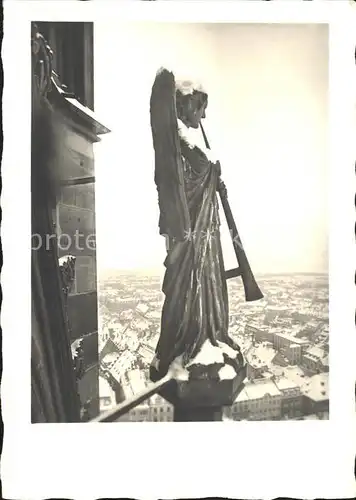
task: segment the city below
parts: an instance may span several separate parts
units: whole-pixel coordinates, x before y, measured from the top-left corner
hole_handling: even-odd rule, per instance
[[[247,378],[233,405],[224,409],[224,420],[246,420],[329,419],[329,400],[328,387],[329,363],[328,278],[326,274],[301,274],[258,275],[257,280],[264,294],[264,299],[250,303],[245,302],[242,284],[238,278],[228,280],[230,319],[229,334],[240,346],[247,363]],[[99,309],[100,411],[107,411],[118,403],[141,392],[149,383],[149,368],[159,336],[161,312],[164,297],[161,291],[162,276],[147,275],[137,272],[110,271],[99,280]],[[119,420],[132,421],[173,421],[173,407],[159,395],[155,395],[126,414]]]

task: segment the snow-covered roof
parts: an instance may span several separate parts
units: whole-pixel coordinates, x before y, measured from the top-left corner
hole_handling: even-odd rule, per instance
[[[245,384],[245,389],[250,399],[259,399],[267,395],[273,396],[277,396],[281,395],[281,393],[274,382],[270,380],[264,380],[266,379]]]
[[[136,308],[138,312],[140,312],[144,314],[149,310],[149,309],[148,305],[143,303],[139,303]]]
[[[115,352],[112,352],[107,354],[103,357],[102,362],[106,363],[110,363],[115,362],[119,359],[120,355],[119,354]]]
[[[297,338],[289,334],[281,332],[276,332],[276,336],[279,337],[292,341],[295,345],[296,344],[302,345],[310,343],[308,342],[310,341],[306,340]]]
[[[309,377],[306,377],[303,371],[300,367],[296,366],[287,366],[280,369],[286,374],[286,378],[287,378],[292,381],[298,386],[300,387],[305,384],[308,379],[309,381]]]
[[[324,401],[329,399],[329,373],[318,374],[313,376],[303,385],[301,389],[303,394],[311,399],[315,401]]]
[[[312,356],[314,356],[321,359],[322,358],[324,357],[326,353],[325,352],[322,348],[316,346],[312,346],[314,347],[310,347],[307,351],[307,354],[309,354]]]
[[[282,377],[275,381],[275,383],[279,390],[283,391],[284,390],[293,389],[297,389],[299,386],[293,381],[285,377]]]
[[[277,352],[271,347],[267,346],[263,344],[261,344],[255,347],[251,347],[245,354],[245,357],[248,363],[252,366],[256,368],[263,366],[267,366],[271,364]]]

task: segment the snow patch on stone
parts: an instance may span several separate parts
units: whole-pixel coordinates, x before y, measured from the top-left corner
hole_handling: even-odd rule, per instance
[[[175,379],[187,381],[189,378],[189,373],[186,368],[183,367],[183,363],[182,356],[179,356],[171,363],[169,372],[172,373]]]
[[[233,379],[236,375],[236,371],[234,369],[231,365],[226,365],[220,369],[218,373],[219,373],[219,376],[220,380],[229,380]]]
[[[166,71],[169,73],[173,73],[173,71],[167,67],[165,65],[163,68],[163,66],[159,68],[156,73],[156,76],[158,76],[162,73]]]
[[[226,343],[218,341],[218,344],[225,354],[232,359],[234,359],[237,357],[238,353],[238,352],[226,344]]]
[[[176,89],[180,91],[183,95],[189,95],[194,93],[194,91],[201,92],[207,94],[207,90],[199,79],[190,79],[182,77],[182,75],[177,75],[176,78]]]
[[[211,344],[210,340],[206,340],[202,346],[202,347],[198,353],[187,365],[187,367],[198,364],[207,366],[213,364],[220,363],[224,363],[223,351],[220,347],[214,346]]]
[[[71,255],[67,255],[63,256],[58,259],[59,265],[60,266],[62,266],[72,260],[76,258],[75,257]]]
[[[211,150],[201,146],[195,139],[194,135],[195,131],[186,126],[179,118],[178,121],[178,131],[180,138],[186,142],[190,149],[198,148],[201,152],[202,151],[211,163],[216,163],[218,160],[217,155]]]
[[[225,364],[224,358],[224,354],[228,356],[231,360],[237,358],[237,352],[233,349],[223,342],[218,342],[218,346],[213,346],[210,340],[206,340],[197,355],[187,363],[187,365],[183,368],[183,357],[179,356],[170,364],[170,371],[174,376],[180,380],[189,380],[189,373],[188,369],[194,365],[200,365],[207,366],[215,364],[222,364],[224,365],[219,371],[220,380],[231,379],[235,377],[236,373],[233,367]]]

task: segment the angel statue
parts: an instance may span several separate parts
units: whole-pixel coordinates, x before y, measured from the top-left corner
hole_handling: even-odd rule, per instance
[[[150,105],[152,135],[155,154],[155,181],[157,188],[160,213],[159,228],[160,234],[166,236],[167,256],[164,264],[166,268],[162,289],[165,296],[161,319],[161,330],[154,361],[155,375],[150,377],[157,380],[165,375],[173,361],[179,358],[184,366],[197,355],[206,341],[217,347],[221,341],[239,352],[239,348],[228,335],[229,318],[228,295],[220,236],[217,191],[226,189],[220,178],[220,164],[212,156],[210,150],[198,146],[189,139],[190,128],[197,129],[205,115],[208,103],[208,95],[201,85],[185,81],[175,81],[174,73],[162,68],[157,74],[152,89]]]

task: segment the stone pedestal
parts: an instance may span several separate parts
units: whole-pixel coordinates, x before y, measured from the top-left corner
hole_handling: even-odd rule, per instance
[[[242,390],[246,376],[246,365],[242,355],[225,344],[219,343],[219,347],[214,347],[208,342],[196,357],[186,366],[182,367],[181,360],[177,359],[171,366],[171,370],[174,375],[174,380],[160,391],[160,395],[174,406],[174,421],[215,421],[222,420],[223,414],[223,407],[232,405],[240,391]],[[151,365],[151,380],[157,380],[157,369]]]

